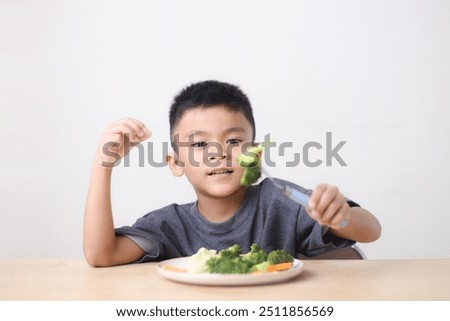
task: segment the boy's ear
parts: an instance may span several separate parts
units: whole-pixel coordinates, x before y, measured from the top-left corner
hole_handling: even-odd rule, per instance
[[[179,159],[178,161],[178,156],[177,154],[173,152],[169,152],[166,157],[166,160],[173,175],[177,177],[179,177],[183,175],[184,173],[184,168],[185,167],[181,166]]]

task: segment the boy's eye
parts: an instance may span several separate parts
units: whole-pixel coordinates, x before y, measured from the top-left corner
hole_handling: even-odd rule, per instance
[[[226,141],[228,142],[226,143],[231,144],[239,144],[243,141],[239,139],[230,139]]]
[[[201,148],[206,146],[207,144],[207,143],[202,141],[200,142],[196,142],[191,145],[191,147],[196,147]]]

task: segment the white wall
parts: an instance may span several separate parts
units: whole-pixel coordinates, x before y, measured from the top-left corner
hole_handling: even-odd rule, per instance
[[[325,142],[325,132],[332,132],[334,141],[347,140],[340,154],[349,166],[285,168],[287,158],[275,157],[280,166],[271,169],[271,173],[309,187],[323,181],[338,185],[344,193],[372,211],[383,224],[383,236],[378,242],[362,246],[369,258],[425,258],[450,257],[450,223],[449,186],[450,140],[448,135],[450,95],[450,5],[448,1],[93,1],[1,1],[0,5],[0,139],[0,259],[31,258],[82,258],[82,221],[91,161],[103,128],[109,123],[127,115],[141,119],[153,130],[156,147],[168,140],[168,107],[174,94],[183,87],[197,80],[215,79],[237,83],[249,95],[254,106],[259,139],[269,132],[275,142],[292,141],[297,153],[307,141]],[[113,181],[113,202],[116,225],[130,224],[146,212],[170,203],[192,201],[194,196],[186,180],[173,178],[167,168],[147,167],[116,168]],[[310,156],[324,157],[323,151]]]

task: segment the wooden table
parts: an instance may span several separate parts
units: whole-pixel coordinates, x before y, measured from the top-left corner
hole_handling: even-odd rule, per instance
[[[300,275],[284,283],[268,285],[221,287],[189,285],[178,283],[165,279],[156,272],[156,263],[135,264],[108,268],[92,268],[82,260],[24,260],[0,261],[0,300],[177,300],[213,301],[244,300],[391,300],[450,300],[450,259],[435,259],[431,260],[329,260],[305,261],[304,270]]]

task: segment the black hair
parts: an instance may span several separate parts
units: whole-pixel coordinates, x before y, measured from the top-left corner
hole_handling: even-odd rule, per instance
[[[248,98],[239,87],[231,84],[214,80],[208,80],[192,84],[184,89],[177,95],[175,97],[170,109],[169,115],[170,131],[171,139],[173,136],[173,131],[186,110],[200,107],[203,108],[208,108],[218,106],[222,106],[231,111],[242,112],[251,125],[253,130],[253,141],[255,138],[255,123],[252,108]]]

